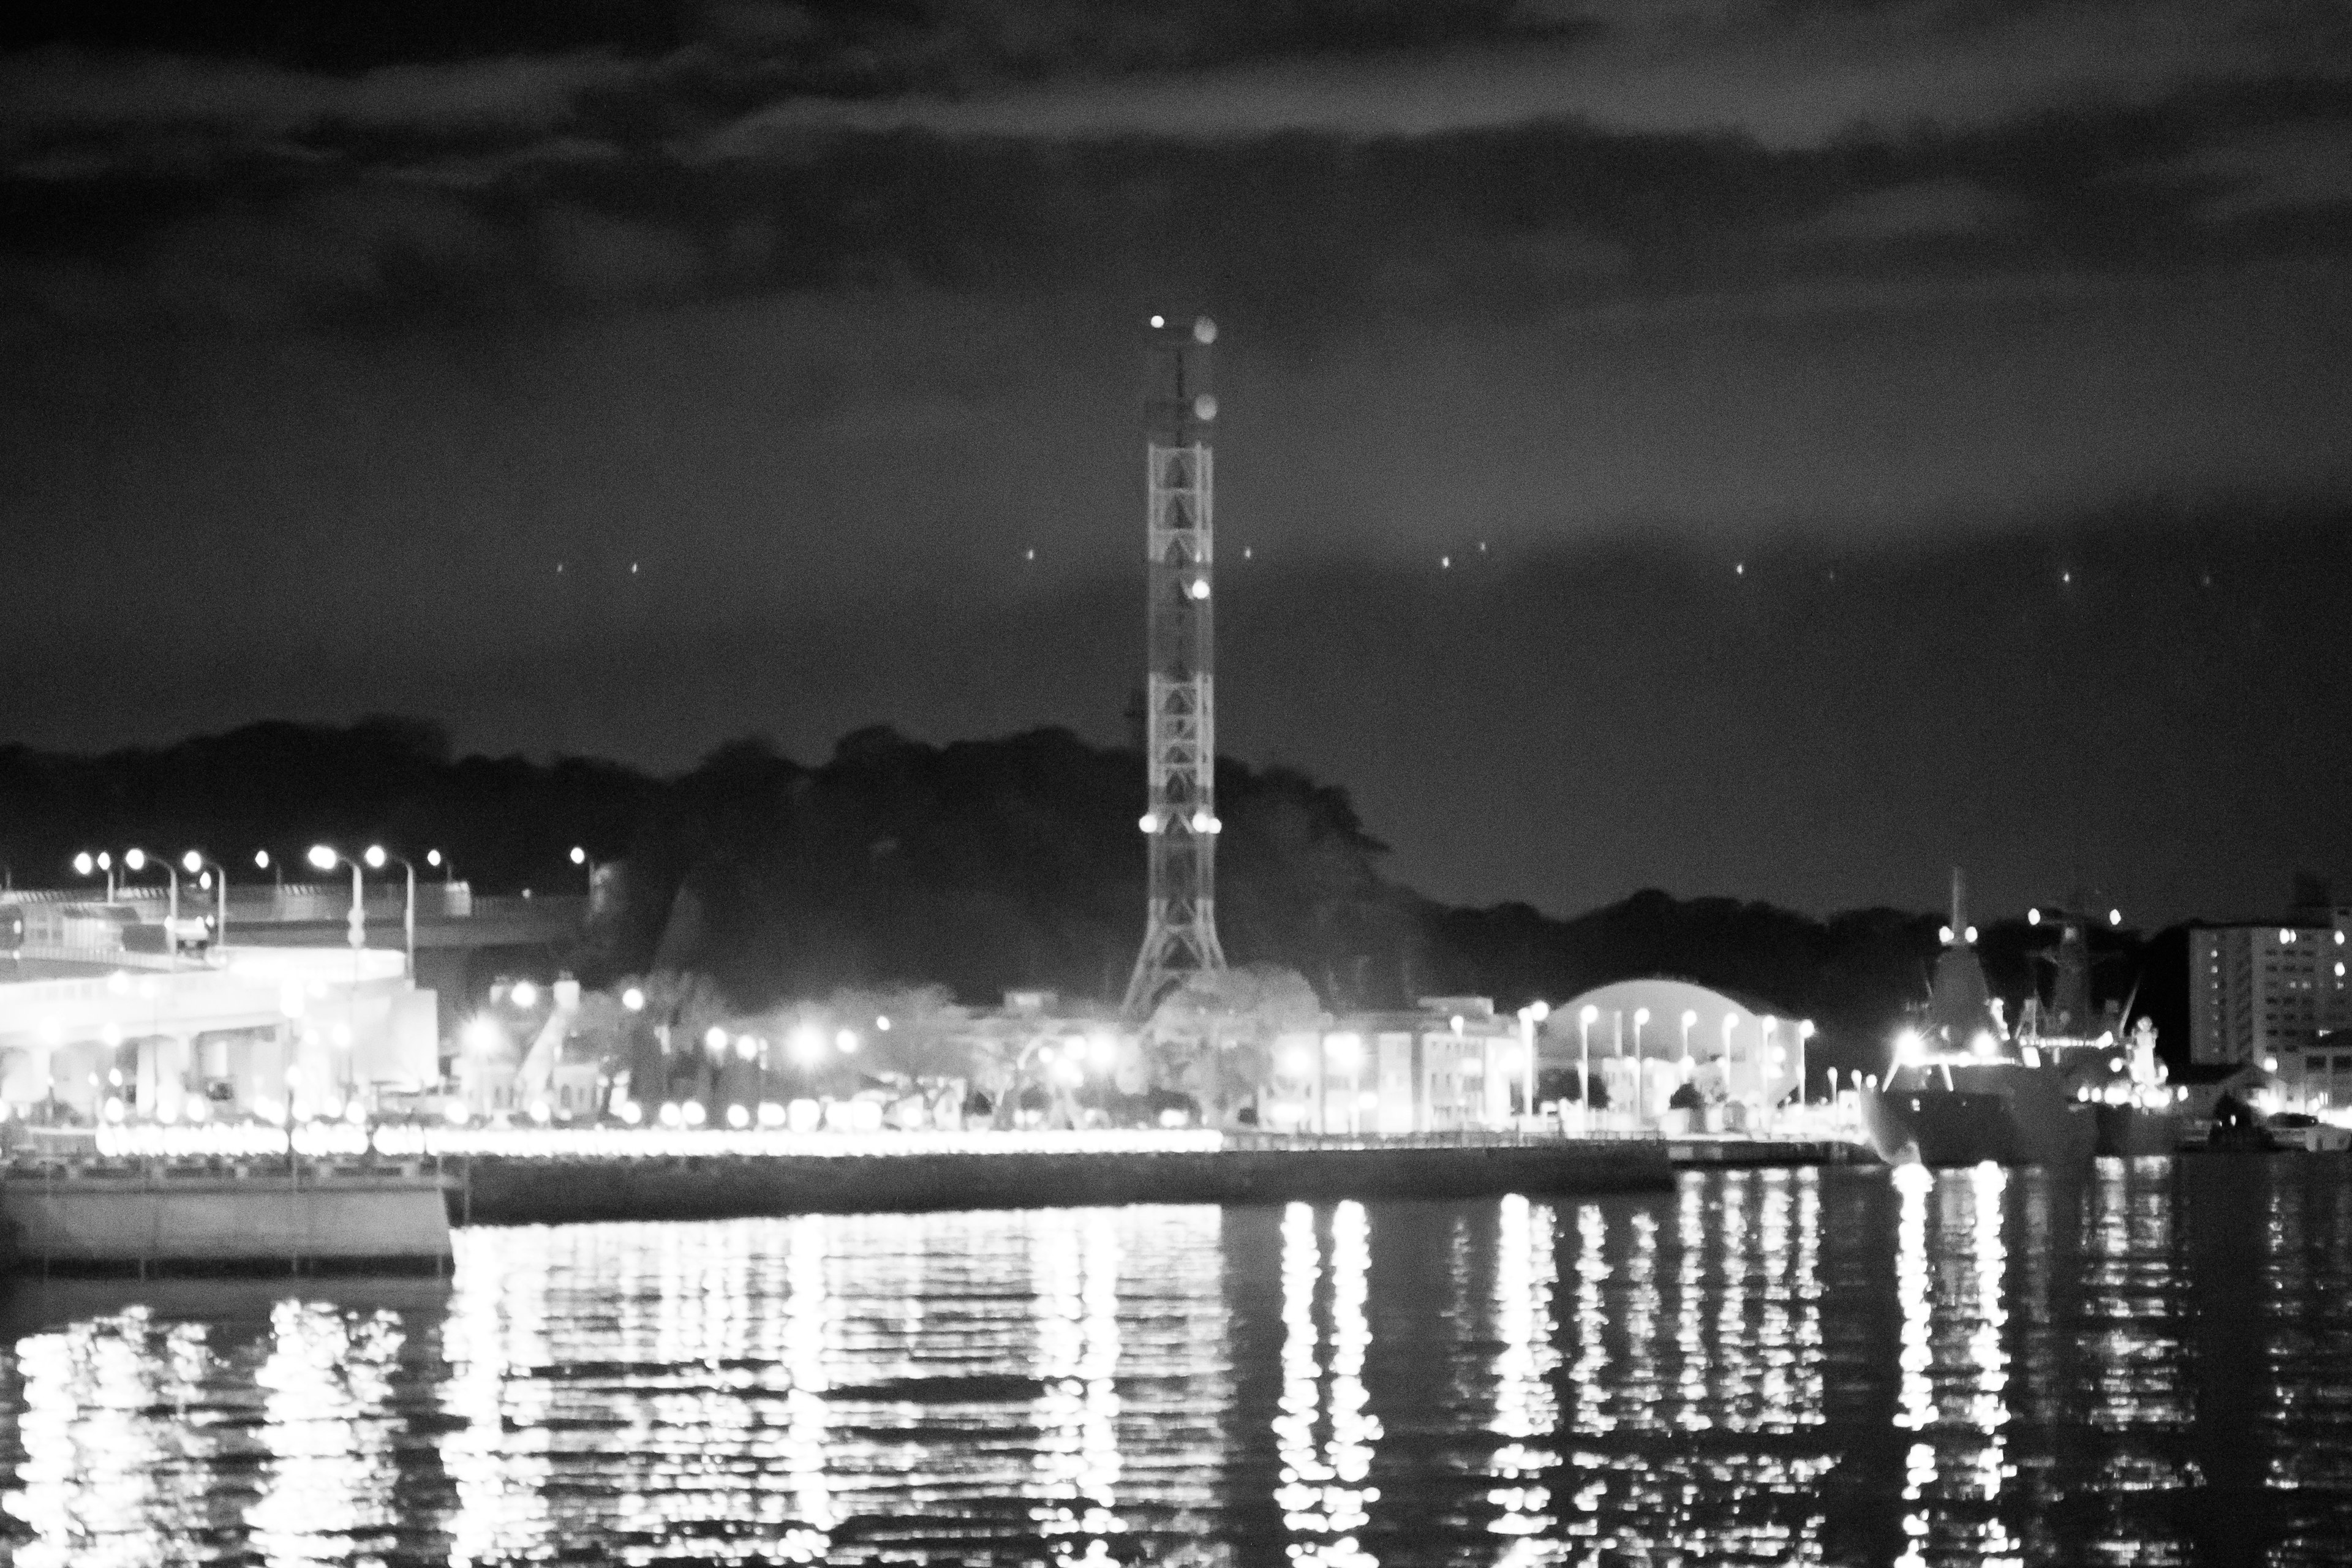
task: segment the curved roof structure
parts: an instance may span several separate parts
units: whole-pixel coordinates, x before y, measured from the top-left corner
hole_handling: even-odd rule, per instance
[[[1739,1082],[1774,1099],[1796,1087],[1801,1020],[1773,1014],[1755,1001],[1685,980],[1654,977],[1616,982],[1592,989],[1552,1008],[1538,1050],[1543,1067],[1575,1068],[1586,1046],[1596,1064],[1622,1054],[1679,1062],[1686,1050],[1695,1067],[1727,1062],[1736,1070]],[[1588,1030],[1580,1025],[1588,1007],[1594,1013]]]

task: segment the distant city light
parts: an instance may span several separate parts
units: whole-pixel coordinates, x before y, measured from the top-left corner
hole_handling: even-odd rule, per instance
[[[2028,909],[2027,919],[2030,926],[2038,926],[2041,921],[2041,912],[2038,908]]]
[[[633,985],[625,989],[621,997],[622,1004],[626,1011],[635,1012],[643,1010],[646,1005],[646,994],[641,988]]]
[[[254,857],[254,863],[257,868],[268,869],[272,862],[268,849],[256,850]]]
[[[307,858],[310,864],[319,870],[327,871],[334,869],[341,858],[335,850],[322,844],[311,847]]]
[[[89,876],[95,868],[95,863],[91,855],[88,851],[77,853],[72,863],[78,875]]]
[[[147,858],[143,849],[134,847],[125,852],[124,864],[129,870],[135,871],[142,869]]]
[[[804,1066],[814,1066],[823,1061],[824,1055],[824,1047],[822,1034],[813,1026],[803,1025],[793,1029],[790,1037],[790,1050],[794,1059]]]
[[[859,1039],[855,1032],[847,1028],[842,1028],[835,1034],[835,1042],[836,1048],[843,1054],[854,1054],[859,1047]]]
[[[705,1031],[704,1043],[707,1050],[713,1056],[723,1055],[729,1042],[728,1032],[720,1026],[713,1025]]]
[[[1972,924],[1966,928],[1965,938],[1967,943],[1972,945],[1978,942],[1978,928]]]
[[[2110,926],[2119,926],[2123,918],[2119,909],[2111,909],[2108,915]]]
[[[387,857],[385,849],[380,845],[372,845],[363,853],[362,858],[370,868],[382,869],[385,864]]]
[[[886,1016],[877,1016],[875,1026],[877,1032],[888,1032],[892,1026],[891,1020]]]
[[[1938,926],[1938,940],[1940,943],[1948,945],[1953,940],[1953,929],[1948,924]]]
[[[510,999],[518,1009],[529,1010],[536,1007],[539,998],[539,990],[535,984],[528,979],[515,983],[510,992]]]
[[[426,852],[425,859],[427,866],[438,868],[441,865],[443,858],[440,851],[436,847]]]
[[[203,857],[196,851],[192,849],[185,852],[182,858],[183,868],[191,875],[198,873],[203,866]]]
[[[748,1032],[737,1037],[735,1042],[736,1052],[739,1059],[747,1063],[756,1059],[761,1044],[756,1037]]]

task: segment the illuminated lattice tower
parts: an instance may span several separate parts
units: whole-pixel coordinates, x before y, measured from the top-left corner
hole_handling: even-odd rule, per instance
[[[1221,826],[1215,814],[1213,600],[1213,396],[1210,381],[1210,351],[1216,327],[1204,316],[1184,329],[1153,317],[1146,402],[1148,616],[1146,703],[1147,808],[1139,823],[1149,847],[1148,925],[1124,1003],[1130,1016],[1144,1016],[1168,989],[1192,973],[1218,972],[1226,967],[1214,921],[1214,848]]]

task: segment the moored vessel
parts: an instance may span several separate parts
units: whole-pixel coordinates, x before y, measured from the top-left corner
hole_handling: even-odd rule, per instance
[[[1864,1132],[1883,1160],[1939,1165],[1996,1163],[2046,1165],[2081,1163],[2093,1155],[2098,1131],[2090,1105],[2071,1093],[2061,1066],[2034,1045],[2012,1038],[1990,997],[1966,920],[1964,882],[1955,870],[1951,909],[1924,1020],[1899,1035],[1892,1064],[1882,1083],[1866,1084],[1860,1101]]]

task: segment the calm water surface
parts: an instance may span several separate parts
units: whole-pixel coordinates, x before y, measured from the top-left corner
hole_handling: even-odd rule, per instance
[[[2102,1164],[2072,1179],[2025,1172],[1758,1172],[1685,1177],[1675,1193],[1638,1199],[864,1216],[462,1232],[454,1281],[20,1286],[0,1308],[0,1551],[26,1568],[186,1563],[2352,1563],[2352,1163],[2335,1158],[2205,1157]]]

